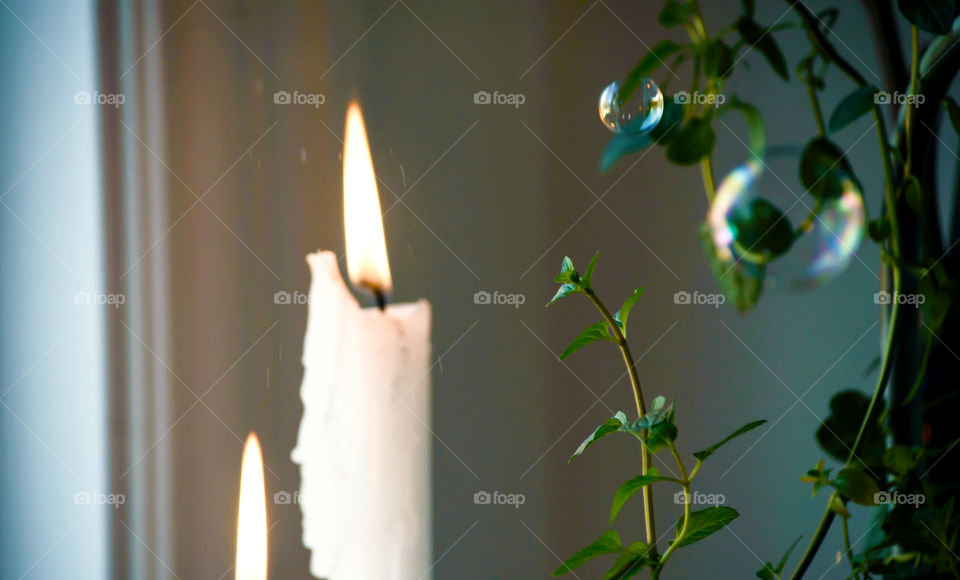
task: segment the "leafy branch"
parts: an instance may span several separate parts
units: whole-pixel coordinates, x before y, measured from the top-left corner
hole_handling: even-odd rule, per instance
[[[641,473],[619,487],[614,496],[610,516],[611,525],[627,501],[638,492],[642,492],[645,522],[646,541],[623,545],[617,532],[612,529],[573,555],[554,571],[555,576],[565,574],[600,556],[617,555],[604,580],[627,579],[649,567],[653,579],[658,578],[663,567],[677,549],[698,542],[726,526],[740,515],[733,508],[718,505],[693,511],[692,481],[705,460],[727,442],[762,425],[765,421],[755,421],[741,427],[722,440],[693,454],[697,462],[689,473],[675,443],[678,433],[674,403],[667,404],[664,396],[654,397],[648,410],[627,338],[627,325],[630,314],[643,294],[643,287],[636,288],[614,315],[599,298],[593,288],[593,275],[598,257],[596,253],[581,276],[568,256],[563,259],[560,275],[554,281],[561,285],[548,306],[565,297],[577,293],[585,295],[600,313],[602,320],[588,327],[578,335],[559,357],[563,360],[589,343],[609,341],[617,344],[629,374],[639,418],[631,421],[622,410],[596,428],[580,445],[571,456],[572,461],[600,439],[614,433],[628,433],[641,442]],[[654,518],[653,483],[669,482],[680,486],[684,509],[676,525],[676,535],[661,556],[658,550]],[[650,464],[651,456],[667,448],[679,467],[680,478],[663,476]]]

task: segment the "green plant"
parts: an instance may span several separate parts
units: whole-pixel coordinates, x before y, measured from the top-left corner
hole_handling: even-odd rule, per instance
[[[664,396],[654,398],[648,411],[627,338],[627,322],[632,309],[642,295],[644,289],[639,286],[613,315],[593,290],[592,279],[598,257],[596,253],[581,277],[569,257],[564,257],[560,274],[554,281],[562,285],[547,306],[571,294],[582,294],[589,298],[603,319],[587,328],[560,354],[561,361],[589,343],[607,341],[615,343],[621,352],[633,390],[638,419],[631,421],[622,410],[601,425],[585,439],[571,457],[572,461],[598,440],[612,433],[628,433],[641,442],[641,474],[623,484],[615,493],[609,520],[612,525],[625,501],[638,492],[642,492],[646,529],[646,540],[623,545],[617,532],[611,530],[569,558],[554,572],[555,576],[565,574],[599,556],[616,555],[616,559],[604,580],[621,580],[632,577],[649,567],[652,578],[658,578],[661,570],[677,549],[698,542],[727,525],[740,515],[734,508],[719,505],[694,511],[691,483],[705,461],[725,443],[762,425],[765,419],[748,423],[720,441],[692,455],[697,461],[689,472],[675,444],[678,434],[675,418],[674,402],[667,405]],[[676,524],[676,535],[663,553],[659,552],[654,520],[653,485],[661,482],[673,483],[681,488],[684,510]],[[651,455],[666,449],[672,454],[679,470],[679,478],[663,476],[650,464]]]
[[[879,246],[884,274],[880,288],[894,298],[880,307],[885,342],[877,362],[878,376],[870,397],[854,390],[840,391],[831,399],[831,415],[819,427],[815,437],[828,456],[839,463],[836,474],[821,461],[801,478],[813,484],[814,495],[825,486],[832,489],[822,518],[789,578],[803,578],[838,515],[852,578],[886,577],[919,578],[959,577],[960,516],[953,511],[960,485],[954,470],[940,461],[960,439],[960,425],[955,419],[960,391],[954,379],[960,371],[960,302],[955,300],[960,276],[960,252],[952,252],[960,243],[960,178],[954,194],[952,229],[943,228],[939,214],[935,126],[943,112],[960,134],[960,107],[946,92],[960,69],[960,5],[957,0],[897,0],[898,18],[891,0],[865,1],[866,11],[872,16],[885,77],[885,92],[903,96],[891,136],[881,105],[896,110],[830,42],[840,13],[834,8],[815,13],[803,2],[787,0],[784,7],[795,16],[766,27],[757,21],[756,0],[743,0],[738,18],[710,34],[697,0],[667,0],[657,20],[665,28],[683,27],[690,42],[661,41],[641,58],[619,86],[616,102],[627,103],[640,84],[670,61],[671,69],[688,62],[692,70],[688,94],[705,93],[704,102],[679,101],[666,94],[661,120],[648,134],[614,134],[601,153],[600,170],[606,172],[623,157],[654,146],[662,147],[669,162],[682,166],[699,165],[708,205],[717,199],[713,155],[717,140],[714,123],[733,112],[743,115],[748,127],[748,168],[763,168],[768,148],[763,114],[757,106],[731,94],[720,106],[726,80],[757,54],[785,81],[791,81],[791,70],[776,38],[790,30],[804,33],[810,48],[793,69],[808,97],[816,127],[801,154],[797,171],[810,205],[810,215],[795,229],[776,205],[762,197],[752,201],[748,213],[733,224],[733,253],[718,247],[707,223],[699,231],[710,268],[729,303],[748,313],[762,296],[767,266],[787,253],[810,231],[828,205],[849,191],[860,197],[862,186],[834,136],[864,115],[872,115],[879,145],[883,185],[883,206],[864,229]],[[656,579],[669,556],[684,544],[683,531],[661,556],[653,529],[652,484],[669,481],[687,488],[702,461],[688,474],[673,444],[676,437],[673,406],[658,398],[647,412],[626,341],[626,316],[642,291],[635,292],[617,315],[610,315],[590,286],[595,257],[581,278],[567,258],[558,281],[562,286],[553,301],[572,293],[584,293],[600,311],[604,319],[583,332],[563,356],[591,342],[605,340],[618,344],[629,370],[640,419],[631,422],[621,413],[604,423],[581,446],[575,456],[600,437],[615,432],[628,432],[643,442],[641,475],[626,486],[643,490],[647,530],[646,541],[623,546],[614,532],[609,532],[565,563],[570,568],[603,553],[619,555],[607,578],[626,578],[647,567]],[[870,506],[879,524],[860,553],[854,553],[847,530],[850,502]],[[827,70],[835,66],[852,84],[851,91],[826,118],[820,98]],[[654,449],[668,448],[676,458],[682,477],[665,479],[648,465]],[[792,547],[776,566],[767,563],[756,575],[764,579],[782,578]],[[877,505],[878,498],[898,495],[924,499],[911,504]],[[902,51],[896,26],[901,17],[910,28],[909,51]],[[919,308],[905,309],[899,297],[909,295],[924,296]],[[737,515],[732,510],[717,520],[717,530]],[[693,521],[688,505],[682,523]],[[663,78],[660,87],[666,91],[670,78]]]

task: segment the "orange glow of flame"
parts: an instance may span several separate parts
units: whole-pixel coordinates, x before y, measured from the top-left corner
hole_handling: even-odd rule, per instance
[[[393,287],[387,254],[381,211],[375,173],[362,114],[358,102],[352,101],[348,108],[346,123],[343,164],[344,168],[344,212],[346,241],[347,267],[350,280],[354,286],[361,286],[383,293],[389,293]]]
[[[261,449],[256,435],[251,432],[245,443],[242,460],[236,561],[235,574],[236,580],[267,580],[267,530],[264,477]]]

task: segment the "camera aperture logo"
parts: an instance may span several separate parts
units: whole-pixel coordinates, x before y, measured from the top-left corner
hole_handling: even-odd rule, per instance
[[[525,95],[521,93],[502,93],[498,91],[490,92],[481,90],[474,93],[473,104],[484,105],[494,104],[499,105],[511,105],[518,108],[525,103],[526,99]]]
[[[325,103],[325,95],[321,93],[302,93],[298,91],[289,92],[280,90],[274,93],[273,98],[274,104],[281,105],[308,105],[318,109],[322,105]]]
[[[696,291],[692,293],[687,291],[682,290],[675,293],[673,299],[674,304],[683,305],[708,305],[717,308],[726,302],[726,296],[721,293],[715,293],[707,294]]]
[[[726,102],[726,96],[721,93],[704,93],[696,90],[692,94],[686,91],[680,91],[674,95],[674,103],[682,105],[690,104],[699,105],[709,105],[718,108]]]
[[[525,303],[525,295],[517,293],[513,294],[508,294],[497,291],[492,292],[481,290],[474,294],[473,298],[474,304],[481,305],[510,305],[518,308]]]
[[[491,492],[483,491],[479,491],[474,494],[473,499],[475,505],[510,505],[517,509],[525,503],[525,494],[513,493],[509,494],[496,491]]]
[[[279,505],[298,505],[304,502],[303,496],[299,490],[293,492],[285,491],[278,491],[274,493],[273,500],[274,504]]]

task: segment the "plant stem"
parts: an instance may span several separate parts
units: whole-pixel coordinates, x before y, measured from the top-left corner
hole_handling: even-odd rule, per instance
[[[691,482],[692,474],[689,477],[682,460],[673,442],[670,440],[669,445],[670,450],[676,461],[681,473],[682,484],[684,495],[684,519],[683,524],[678,534],[677,538],[683,538],[687,531],[689,524],[692,508]],[[678,546],[680,541],[674,541],[667,549],[659,560],[658,568],[662,568],[666,562]],[[698,462],[697,467],[701,464]]]
[[[913,158],[913,121],[916,111],[916,107],[911,104],[910,98],[905,105],[906,109],[904,124],[907,158],[905,162],[904,173],[904,177],[911,175],[911,171]],[[911,77],[908,92],[910,96],[915,95],[918,89],[919,79],[918,75],[919,49],[918,30],[916,26],[911,26],[911,33],[912,56],[911,63]]]
[[[586,288],[585,293],[594,304],[610,327],[625,362],[632,386],[637,410],[639,418],[647,415],[640,381],[635,366],[634,360],[624,333],[607,308],[591,288]],[[648,485],[643,487],[643,497],[647,542],[651,549],[651,558],[657,560],[656,535],[652,486]],[[643,436],[641,455],[643,476],[647,474],[651,461],[649,449],[646,444],[646,432]],[[655,567],[652,578],[658,578],[658,572]]]
[[[815,82],[813,68],[813,58],[808,58],[806,68],[807,69],[806,82],[809,97],[818,129],[818,136],[825,137],[827,133],[822,110],[816,92]]]
[[[845,60],[827,40],[820,29],[820,19],[803,3],[796,0],[785,0],[797,12],[818,48],[843,72],[858,86],[863,86],[867,84],[864,78],[849,62]]]
[[[854,578],[860,578],[856,571],[853,560],[852,548],[850,542],[847,518],[842,516],[841,523],[845,552],[845,553],[850,563]]]
[[[715,196],[715,185],[713,168],[712,163],[712,159],[709,155],[701,158],[701,168],[702,176],[705,192],[707,197],[708,203],[712,203]]]

